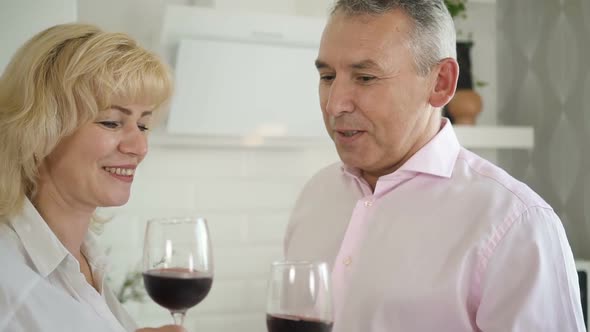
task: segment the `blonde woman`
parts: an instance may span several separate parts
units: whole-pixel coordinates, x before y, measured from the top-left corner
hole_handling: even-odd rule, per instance
[[[67,24],[53,27],[39,33],[18,50],[0,78],[0,270],[0,331],[136,331],[135,325],[104,282],[104,257],[97,251],[90,228],[97,207],[120,206],[128,201],[135,170],[147,153],[147,134],[151,119],[162,104],[170,98],[172,89],[169,70],[157,57],[141,47],[125,34],[105,32],[91,25]],[[157,329],[141,329],[145,331],[183,331],[179,326],[164,326]]]

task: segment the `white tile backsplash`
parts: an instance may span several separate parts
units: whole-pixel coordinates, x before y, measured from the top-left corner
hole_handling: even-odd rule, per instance
[[[282,255],[282,246],[277,245],[273,246],[244,246],[228,249],[219,249],[214,251],[216,278],[225,279],[258,279],[265,278],[270,264],[274,260],[280,259]]]
[[[282,258],[282,240],[290,212],[301,189],[310,176],[324,166],[338,160],[336,152],[325,148],[254,149],[250,148],[171,148],[157,147],[152,149],[138,170],[129,203],[122,207],[105,209],[100,213],[113,218],[105,227],[100,239],[102,246],[111,248],[110,256],[112,263],[111,276],[114,284],[118,285],[126,272],[138,268],[141,260],[145,224],[149,218],[190,215],[199,215],[207,218],[213,247],[215,277],[211,292],[203,302],[190,310],[184,323],[189,331],[223,332],[228,331],[260,332],[265,330],[265,313],[266,281],[271,261]],[[170,323],[171,318],[167,311],[146,298],[145,304],[129,303],[125,304],[140,326],[158,326]]]
[[[140,173],[137,174],[138,181],[134,181],[131,197],[126,206],[127,211],[141,210],[147,207],[154,209],[181,208],[186,209],[194,208],[196,185],[190,182],[190,176],[184,179],[168,177],[165,171],[173,167],[163,168],[163,173],[159,176],[144,176]]]
[[[209,231],[212,239],[212,245],[216,248],[234,248],[242,245],[246,243],[247,233],[247,216],[240,213],[205,213],[206,217],[208,220]]]
[[[247,223],[245,228],[247,233],[246,235],[247,243],[253,245],[274,245],[282,243],[283,236],[288,223],[289,214],[286,210],[284,213],[262,214],[256,214],[250,215],[247,219]]]
[[[197,207],[204,209],[211,209],[223,211],[239,210],[244,211],[264,211],[282,209],[291,209],[293,204],[293,199],[298,193],[302,186],[303,178],[278,178],[258,177],[247,178],[225,177],[204,177],[197,179],[199,182],[195,184],[195,203]]]

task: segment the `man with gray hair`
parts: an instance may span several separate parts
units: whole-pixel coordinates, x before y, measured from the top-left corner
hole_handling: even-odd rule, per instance
[[[442,0],[338,0],[324,30],[316,65],[320,76],[319,93],[324,123],[342,162],[327,167],[316,174],[306,185],[295,206],[285,238],[285,257],[291,260],[320,260],[331,264],[334,306],[334,332],[410,331],[521,331],[585,331],[574,259],[563,226],[552,208],[528,187],[494,165],[460,146],[451,124],[440,113],[454,95],[459,71],[455,53],[455,33],[452,20]]]

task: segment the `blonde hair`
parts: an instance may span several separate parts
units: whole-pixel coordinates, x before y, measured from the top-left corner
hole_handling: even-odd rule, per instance
[[[66,24],[55,26],[38,33],[23,45],[16,53],[0,78],[0,217],[13,215],[21,211],[25,198],[35,194],[39,165],[56,146],[62,138],[72,134],[82,125],[94,119],[98,113],[116,102],[140,103],[158,108],[169,99],[172,93],[172,82],[169,69],[158,57],[140,46],[126,34],[105,32],[95,26],[84,24]]]

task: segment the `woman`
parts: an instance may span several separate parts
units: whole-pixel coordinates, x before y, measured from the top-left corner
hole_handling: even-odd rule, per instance
[[[135,170],[147,153],[147,133],[153,114],[171,95],[171,81],[168,69],[157,57],[139,46],[127,35],[102,31],[93,25],[67,24],[53,27],[39,33],[18,50],[0,79],[0,270],[0,331],[135,331],[135,325],[104,282],[104,264],[89,230],[97,207],[120,206],[128,201]],[[156,331],[182,331],[179,326],[165,326],[158,329],[141,329]]]

